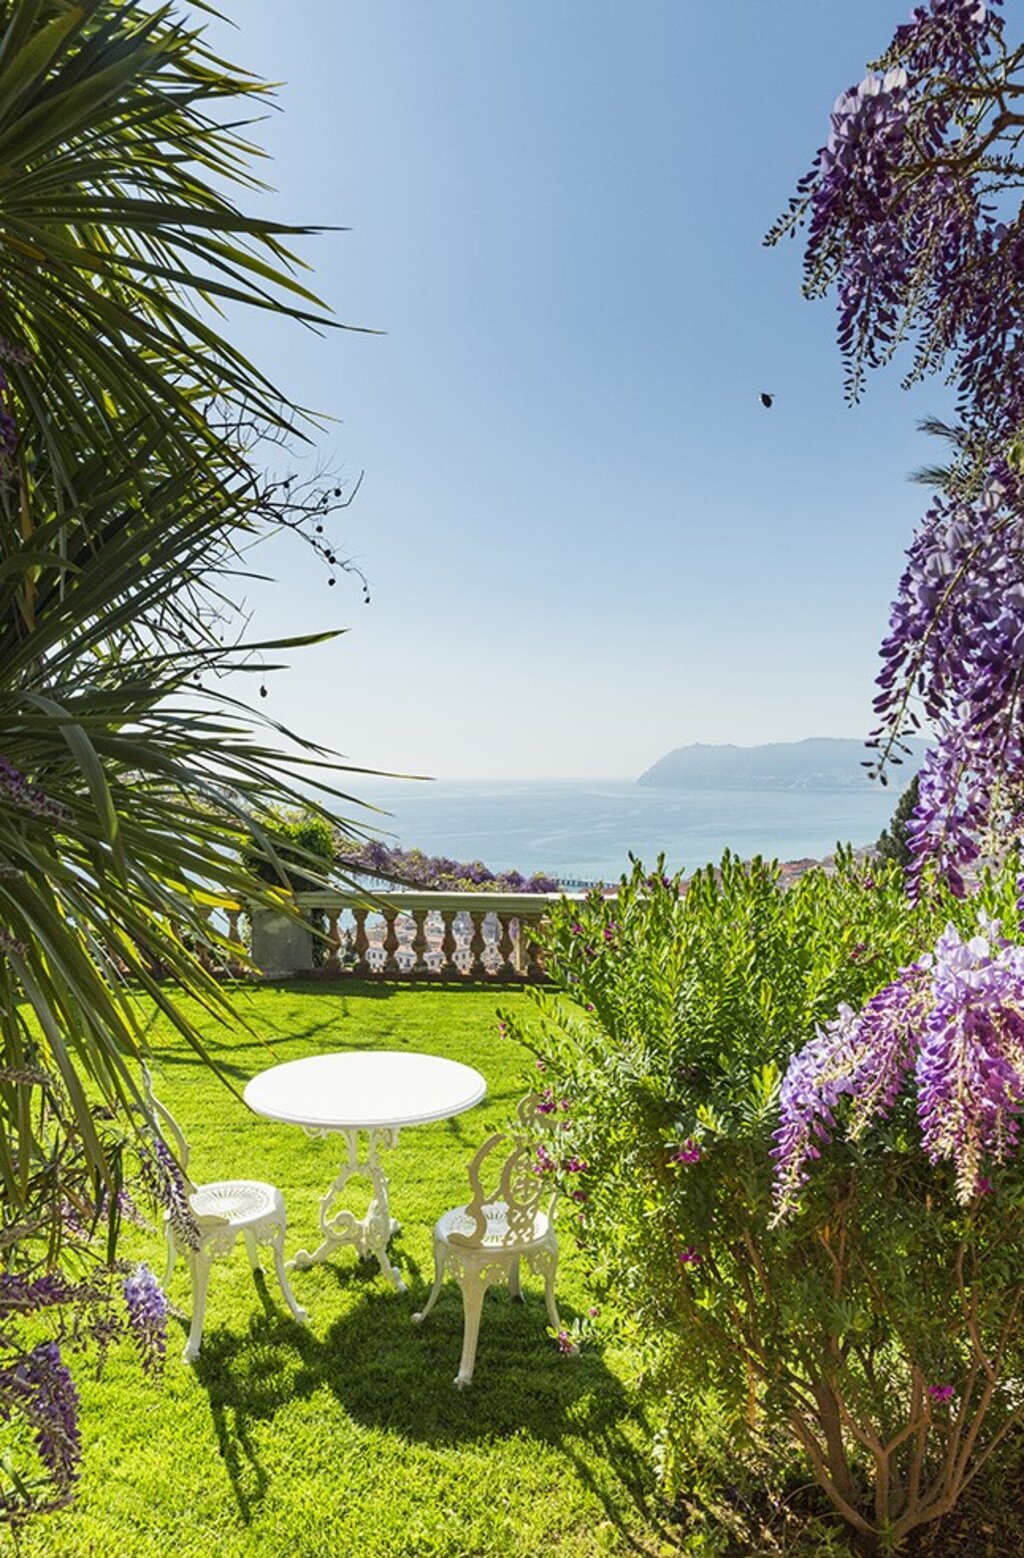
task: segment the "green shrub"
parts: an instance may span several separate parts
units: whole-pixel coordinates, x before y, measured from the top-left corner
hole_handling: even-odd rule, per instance
[[[968,1476],[1010,1427],[1024,1365],[1018,1307],[1024,1298],[1018,1252],[1024,1232],[1024,1174],[1008,1167],[995,1194],[966,1209],[957,1206],[951,1174],[926,1162],[907,1106],[861,1143],[835,1142],[815,1165],[801,1212],[779,1226],[774,1217],[771,1157],[779,1081],[789,1059],[844,1002],[856,1009],[932,941],[947,920],[970,926],[978,907],[941,897],[920,908],[908,902],[897,866],[878,862],[870,878],[845,854],[834,877],[815,870],[784,892],[773,867],[731,860],[694,878],[688,888],[637,868],[616,899],[558,906],[544,948],[557,993],[538,992],[536,1018],[526,1026],[504,1019],[537,1055],[549,1104],[564,1122],[557,1174],[572,1205],[576,1235],[590,1254],[604,1315],[614,1314],[643,1359],[639,1377],[658,1423],[658,1454],[668,1487],[714,1503],[724,1489],[812,1472],[867,1552],[875,1532],[900,1536],[899,1511],[957,1466]],[[1010,877],[984,889],[983,905],[1015,924]]]

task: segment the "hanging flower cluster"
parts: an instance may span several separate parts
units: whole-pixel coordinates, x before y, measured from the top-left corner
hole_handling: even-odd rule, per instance
[[[911,549],[892,613],[876,705],[882,722],[872,739],[882,769],[917,722],[918,699],[937,739],[921,778],[921,800],[908,837],[918,865],[933,858],[955,891],[964,890],[963,872],[1017,808],[1014,790],[1024,786],[1024,727],[1020,698],[1024,657],[1024,498],[1017,475],[1024,449],[1024,218],[1019,197],[1024,48],[1006,43],[1000,0],[927,0],[897,32],[877,69],[839,98],[832,113],[828,139],[767,242],[805,226],[804,290],[810,297],[836,293],[839,339],[851,399],[859,394],[867,369],[885,361],[905,342],[914,351],[907,382],[941,371],[956,388],[959,426],[951,430],[958,452],[942,495],[925,516]]]
[[[886,1118],[909,1083],[914,1086],[922,1144],[931,1162],[949,1161],[955,1168],[959,1201],[964,1204],[992,1188],[981,1171],[987,1162],[1003,1163],[1017,1145],[1024,1094],[1024,948],[1004,941],[987,921],[977,935],[966,941],[949,925],[933,950],[872,998],[859,1014],[846,1006],[791,1061],[780,1091],[780,1121],[774,1149],[777,1216],[781,1217],[796,1208],[811,1163],[834,1136],[840,1102],[849,1099],[846,1132],[854,1140],[874,1121]]]
[[[972,504],[950,496],[936,499],[911,546],[882,650],[883,664],[875,706],[884,723],[871,738],[877,745],[915,719],[909,701],[920,688],[925,712],[937,736],[920,775],[920,798],[907,834],[915,857],[915,882],[925,858],[934,858],[955,893],[964,892],[962,869],[977,857],[984,829],[1006,823],[1024,776],[1021,697],[1024,686],[1024,496],[1020,479],[1002,462],[991,472],[979,502]]]
[[[1002,45],[1001,0],[933,0],[916,8],[909,23],[898,29],[883,62],[888,68],[842,93],[832,110],[829,135],[780,223],[768,234],[768,243],[806,223],[804,286],[808,296],[821,296],[836,287],[839,337],[851,399],[860,394],[866,369],[887,360],[898,343],[912,335],[918,353],[911,378],[935,369],[952,353],[963,415],[977,423],[999,422],[1001,432],[1017,430],[1012,405],[1024,406],[1024,335],[1006,282],[1016,283],[1024,236],[1018,224],[1000,223],[984,195],[977,163],[986,147],[986,114],[979,110],[978,78]],[[1011,387],[1005,374],[1010,359],[1019,370]]]
[[[123,1282],[123,1293],[131,1332],[139,1351],[143,1367],[149,1373],[158,1374],[162,1368],[166,1347],[166,1326],[168,1311],[168,1300],[159,1283],[146,1263],[140,1263]]]

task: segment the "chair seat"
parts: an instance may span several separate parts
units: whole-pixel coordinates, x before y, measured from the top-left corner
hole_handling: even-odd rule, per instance
[[[544,1239],[550,1229],[551,1221],[547,1213],[538,1209],[534,1212],[529,1226],[513,1233],[509,1229],[507,1203],[500,1201],[488,1203],[482,1210],[486,1217],[486,1232],[479,1242],[475,1236],[477,1224],[464,1207],[454,1208],[442,1215],[435,1226],[435,1237],[449,1241],[452,1232],[472,1238],[475,1247],[487,1249],[504,1248],[526,1249]]]
[[[225,1220],[231,1227],[240,1229],[273,1218],[283,1218],[284,1210],[283,1196],[275,1186],[263,1182],[243,1180],[213,1182],[196,1187],[189,1197],[190,1208],[197,1217],[213,1217]]]

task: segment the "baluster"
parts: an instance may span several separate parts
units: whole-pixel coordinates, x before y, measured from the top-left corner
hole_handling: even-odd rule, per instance
[[[458,973],[455,957],[457,943],[453,927],[454,915],[453,911],[443,909],[441,916],[443,927],[442,950],[443,956],[442,973],[446,975]]]
[[[511,931],[512,918],[506,915],[498,918],[498,936],[497,945],[499,960],[496,970],[496,977],[503,979],[515,976],[516,970],[514,959],[514,943]]]
[[[340,972],[342,967],[340,954],[341,946],[341,935],[340,924],[341,910],[326,910],[327,918],[328,954],[324,968],[334,973]]]
[[[484,915],[474,910],[469,910],[471,926],[471,933],[469,943],[469,960],[468,973],[470,977],[483,977],[487,971],[482,960],[485,943],[483,933],[483,927]]]
[[[525,940],[526,956],[526,978],[531,981],[539,981],[547,977],[541,954],[533,935],[528,933]],[[529,932],[534,933],[539,932],[543,917],[537,916],[529,928]]]
[[[384,960],[382,970],[383,974],[388,977],[400,977],[400,967],[396,955],[400,944],[396,926],[397,912],[393,907],[384,908],[385,932],[383,942]]]
[[[241,927],[242,910],[236,906],[227,911],[227,939],[236,945],[242,945]]]
[[[366,928],[368,909],[360,907],[352,909],[355,926],[354,945],[355,959],[354,972],[359,975],[365,975],[370,972],[368,957],[369,941]]]
[[[410,971],[413,977],[427,972],[425,957],[428,945],[425,926],[428,911],[423,909],[413,911],[412,916],[415,928],[412,943],[413,960]]]

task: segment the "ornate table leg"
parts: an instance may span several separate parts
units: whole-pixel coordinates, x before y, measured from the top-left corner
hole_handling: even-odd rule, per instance
[[[379,1161],[378,1147],[394,1147],[400,1134],[396,1127],[367,1131],[368,1144],[365,1161],[359,1159],[359,1129],[351,1129],[339,1132],[347,1142],[347,1156],[330,1188],[321,1200],[319,1218],[323,1238],[321,1244],[311,1253],[304,1249],[298,1251],[288,1265],[297,1269],[305,1269],[326,1259],[339,1247],[353,1246],[361,1259],[376,1258],[381,1271],[400,1293],[406,1290],[398,1270],[390,1263],[387,1250],[388,1241],[399,1225],[390,1215],[388,1181]],[[360,1219],[348,1208],[332,1209],[352,1176],[370,1179],[373,1194],[365,1215]],[[310,1135],[324,1135],[329,1133],[310,1131]]]

